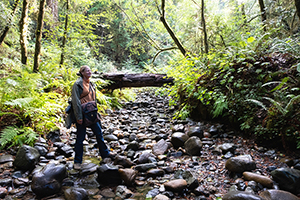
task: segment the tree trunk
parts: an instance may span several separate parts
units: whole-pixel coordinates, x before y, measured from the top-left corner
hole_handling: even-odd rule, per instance
[[[202,0],[201,3],[202,4],[201,7],[201,19],[203,28],[204,40],[205,53],[208,53],[208,41],[207,37],[206,24],[204,14],[204,10],[205,6],[204,4],[204,0]]]
[[[46,1],[47,7],[50,7],[54,22],[57,22],[58,20],[58,1],[56,0],[48,0]]]
[[[67,0],[67,6],[66,4],[67,10],[67,12],[65,22],[64,32],[62,44],[62,51],[61,56],[60,65],[63,65],[64,61],[65,53],[65,49],[67,37],[68,27],[68,20],[69,4],[69,0]]]
[[[94,78],[99,78],[111,81],[111,82],[112,83],[101,88],[104,89],[110,89],[112,90],[120,88],[133,87],[159,87],[164,85],[165,84],[173,84],[173,78],[168,77],[164,74],[100,74],[98,75],[93,75]]]
[[[162,9],[162,13],[160,19],[162,22],[164,26],[167,30],[169,34],[172,38],[175,43],[178,47],[183,55],[186,56],[186,51],[181,43],[178,39],[173,31],[170,27],[168,23],[166,22],[165,17],[165,0],[162,0],[161,9]]]
[[[0,46],[1,46],[9,30],[14,16],[18,5],[20,1],[21,0],[16,0],[13,6],[13,10],[11,16],[11,17],[8,21],[8,22],[2,33],[0,37]]]
[[[298,17],[300,21],[300,0],[295,0],[295,4],[297,12]]]
[[[44,14],[45,4],[46,0],[41,0],[40,2],[39,11],[36,34],[35,52],[34,59],[34,65],[33,72],[38,72],[39,70],[39,60],[41,48],[41,44],[42,34],[43,24]]]
[[[22,64],[26,65],[27,63],[27,45],[26,47],[27,41],[27,32],[28,24],[27,26],[28,12],[28,8],[29,0],[23,0],[22,16],[20,22],[20,37],[21,55],[21,60]]]
[[[264,2],[263,0],[259,0],[259,2],[261,13],[261,17],[262,21],[264,28],[263,26],[264,30],[265,32],[266,30],[266,22],[267,18],[266,11],[265,7]]]

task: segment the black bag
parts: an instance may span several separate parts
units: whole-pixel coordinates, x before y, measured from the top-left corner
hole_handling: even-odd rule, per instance
[[[68,104],[70,104],[66,107],[65,111],[67,114],[71,113],[72,107],[72,105],[71,96],[68,100]]]
[[[100,121],[100,117],[97,111],[98,111],[97,105],[95,101],[89,101],[91,102],[84,103],[81,105],[82,109],[83,117],[83,123],[87,126],[89,126],[96,123]]]

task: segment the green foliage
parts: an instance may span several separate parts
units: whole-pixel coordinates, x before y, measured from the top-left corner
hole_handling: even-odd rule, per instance
[[[7,127],[1,131],[0,140],[0,149],[2,149],[8,146],[8,148],[12,147],[13,146],[21,146],[24,144],[31,145],[31,146],[35,143],[37,138],[38,138],[38,134],[33,131],[30,127],[23,127],[19,128],[14,126],[9,126]]]
[[[254,134],[261,139],[279,139],[284,134],[288,140],[300,142],[296,137],[300,129],[299,125],[299,84],[300,80],[295,57],[295,49],[300,49],[296,39],[290,38],[285,45],[291,45],[285,50],[276,42],[280,39],[263,36],[265,43],[270,44],[263,49],[261,45],[261,41],[254,34],[246,34],[247,36],[233,46],[228,47],[223,50],[213,51],[206,55],[201,57],[189,57],[182,59],[175,59],[170,64],[168,74],[175,78],[175,85],[169,89],[169,95],[171,96],[170,105],[177,105],[180,111],[175,116],[184,118],[196,110],[202,119],[212,119],[217,117],[221,119],[226,123],[239,124],[241,129]],[[283,53],[273,53],[261,56],[261,52],[267,52],[272,47],[272,52],[277,51]]]

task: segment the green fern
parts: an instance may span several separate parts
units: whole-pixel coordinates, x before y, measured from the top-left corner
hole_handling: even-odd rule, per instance
[[[18,107],[22,109],[23,108],[27,108],[25,107],[29,106],[30,102],[33,101],[34,98],[29,97],[27,98],[20,98],[8,101],[7,101],[3,104],[15,107]]]
[[[1,131],[0,142],[0,149],[2,149],[6,147],[6,146],[10,144],[9,148],[13,146],[21,146],[24,144],[30,145],[32,146],[35,142],[38,137],[38,134],[36,133],[30,128],[29,127],[19,128],[15,126],[9,126],[7,127]]]
[[[13,140],[19,133],[19,129],[17,127],[13,126],[8,126],[10,127],[7,127],[1,131],[0,142],[0,148],[3,149],[8,144],[13,141]]]
[[[262,102],[259,101],[254,99],[248,99],[244,101],[249,102],[251,102],[261,107],[265,110],[267,110],[267,109]]]
[[[288,112],[292,111],[293,107],[293,105],[300,102],[300,95],[293,97],[288,103],[285,108]]]
[[[214,104],[213,117],[217,117],[221,115],[225,109],[228,109],[228,103],[226,99],[226,96],[222,96],[224,95],[221,96],[216,100]]]
[[[263,97],[263,99],[265,99],[271,102],[275,107],[278,111],[284,115],[288,112],[280,103],[271,98],[267,97]]]

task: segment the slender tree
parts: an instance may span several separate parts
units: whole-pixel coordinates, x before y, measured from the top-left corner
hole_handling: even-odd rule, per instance
[[[46,0],[41,0],[40,2],[38,18],[36,34],[35,52],[34,59],[34,66],[33,70],[34,72],[38,72],[39,70],[39,60],[41,48],[42,30],[43,26],[44,12]]]
[[[204,41],[205,53],[208,53],[208,41],[207,37],[206,24],[204,14],[204,9],[205,7],[204,0],[202,0],[201,3],[201,20],[203,28]]]
[[[68,17],[69,7],[69,0],[67,0],[66,4],[67,12],[65,18],[65,20],[64,33],[62,43],[61,49],[62,48],[61,56],[60,65],[63,65],[64,61],[65,53],[65,47],[67,38],[68,24],[68,19],[69,15]]]
[[[27,63],[27,45],[26,47],[27,41],[27,30],[28,24],[27,26],[28,12],[28,8],[29,0],[23,0],[22,16],[20,22],[20,37],[21,55],[21,60],[22,64],[26,65]]]
[[[264,1],[262,0],[258,0],[259,2],[261,14],[261,17],[264,28],[264,31],[266,31],[266,22],[267,18],[265,4],[264,6]]]
[[[181,43],[178,39],[173,31],[167,22],[165,18],[165,0],[162,0],[161,3],[161,8],[160,15],[161,13],[160,19],[162,22],[167,31],[179,49],[184,56],[186,56],[186,51],[185,49]]]
[[[16,0],[13,6],[12,11],[11,18],[9,19],[7,24],[2,33],[0,37],[0,46],[1,46],[9,30],[14,16],[18,5],[20,1],[21,0]]]
[[[295,4],[297,12],[298,17],[300,20],[300,0],[295,0]]]

